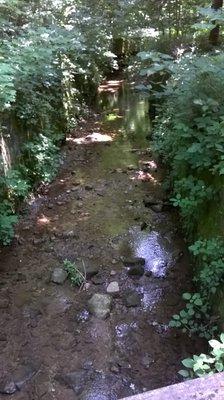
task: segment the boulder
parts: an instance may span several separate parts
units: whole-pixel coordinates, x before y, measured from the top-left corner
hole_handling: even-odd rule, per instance
[[[110,314],[110,312],[112,304],[112,299],[109,295],[101,294],[94,294],[90,300],[89,299],[88,305],[89,311],[96,317],[100,319],[106,319]]]

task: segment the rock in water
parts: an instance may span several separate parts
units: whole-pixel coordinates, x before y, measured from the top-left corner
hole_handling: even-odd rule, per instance
[[[142,276],[144,273],[144,267],[140,265],[135,265],[137,266],[133,266],[129,267],[128,271],[128,275],[131,276]]]
[[[112,282],[108,285],[107,289],[107,293],[110,294],[118,294],[119,292],[120,291],[118,282],[114,281],[115,282]]]
[[[66,271],[63,269],[59,267],[57,268],[55,268],[52,274],[51,280],[53,280],[51,281],[57,284],[63,284],[67,278],[68,275]]]
[[[99,294],[94,294],[88,303],[89,311],[95,316],[100,319],[105,319],[109,316],[112,304],[112,299],[109,295]]]
[[[137,307],[141,305],[141,296],[140,294],[133,290],[129,290],[125,292],[124,297],[124,301],[126,306],[129,307]]]
[[[58,374],[55,376],[55,380],[56,380],[61,384],[66,386],[74,391],[76,395],[80,395],[84,389],[86,385],[86,383],[91,377],[91,372],[84,370],[79,370],[77,371],[65,374]]]
[[[124,260],[123,262],[125,266],[129,267],[138,265],[143,266],[145,265],[145,259],[140,257],[132,257],[134,258],[129,258]]]
[[[128,275],[133,276],[142,276],[144,273],[145,259],[143,258],[137,257],[135,258],[125,259],[123,262],[126,267],[128,267]]]

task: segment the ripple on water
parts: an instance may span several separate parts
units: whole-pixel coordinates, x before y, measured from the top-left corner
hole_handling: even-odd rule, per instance
[[[159,233],[155,231],[149,233],[141,232],[134,230],[131,234],[132,238],[131,238],[134,254],[135,256],[140,257],[145,259],[145,269],[152,272],[154,276],[159,277],[163,277],[166,275],[168,264],[171,258],[171,252],[167,249],[163,243],[163,239]]]

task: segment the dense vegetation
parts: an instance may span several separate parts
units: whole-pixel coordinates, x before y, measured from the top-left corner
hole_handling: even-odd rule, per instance
[[[171,194],[171,203],[180,210],[184,230],[191,245],[190,250],[196,260],[198,267],[195,278],[197,293],[185,293],[186,308],[172,318],[171,326],[181,328],[186,332],[210,339],[218,330],[216,318],[212,316],[214,300],[221,291],[224,275],[223,226],[221,222],[224,212],[221,202],[223,195],[224,155],[224,106],[222,101],[224,89],[223,55],[221,35],[221,27],[224,21],[222,11],[223,1],[215,0],[207,5],[205,1],[165,1],[149,0],[118,1],[56,0],[39,1],[1,0],[0,5],[1,26],[0,31],[0,126],[1,148],[0,209],[0,241],[4,244],[10,243],[17,218],[16,212],[21,200],[25,199],[36,184],[49,182],[57,171],[59,148],[67,132],[77,124],[80,117],[87,112],[87,106],[94,102],[98,84],[104,77],[121,66],[127,66],[130,59],[138,53],[138,60],[134,62],[135,70],[140,69],[138,88],[144,91],[158,111],[154,126],[154,148],[168,168],[167,187]],[[185,366],[191,368],[197,376],[223,370],[223,335],[220,342],[211,342],[212,347],[220,350],[211,356],[185,362]],[[67,270],[74,279],[73,266],[66,265]],[[213,369],[208,366],[209,362],[215,365]],[[189,376],[185,370],[182,375]]]
[[[223,225],[222,221],[224,210],[222,203],[223,193],[224,158],[224,130],[223,120],[224,112],[222,99],[224,90],[223,83],[223,64],[224,58],[222,48],[220,44],[220,27],[223,21],[223,15],[221,9],[223,2],[213,2],[212,8],[202,8],[200,11],[203,21],[194,25],[196,29],[210,29],[207,52],[198,44],[196,35],[195,46],[191,51],[183,49],[173,59],[169,55],[156,52],[139,52],[141,68],[140,73],[143,82],[138,87],[148,93],[159,111],[154,124],[154,149],[169,168],[166,186],[171,193],[171,203],[179,209],[182,218],[184,231],[191,245],[190,250],[198,267],[195,272],[196,293],[184,293],[183,298],[186,302],[186,306],[178,315],[174,315],[170,323],[171,327],[180,328],[191,335],[196,334],[207,339],[212,339],[220,328],[219,317],[214,312],[218,297],[222,295],[224,276],[224,250]],[[224,370],[223,335],[220,342],[213,340],[209,342],[213,348],[210,355],[195,356],[191,359],[184,360],[182,364],[189,369],[179,372],[185,377],[196,375],[200,377],[208,373],[220,372]]]

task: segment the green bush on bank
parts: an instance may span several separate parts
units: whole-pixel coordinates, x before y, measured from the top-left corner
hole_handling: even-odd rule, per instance
[[[42,2],[35,8],[33,2],[15,2],[5,1],[0,6],[2,13],[1,19],[0,82],[0,138],[4,148],[0,162],[1,171],[0,188],[0,243],[9,244],[13,236],[13,227],[17,220],[16,211],[18,202],[25,198],[34,185],[43,182],[48,182],[55,176],[58,165],[58,155],[59,145],[68,130],[74,128],[79,118],[85,114],[88,105],[94,98],[99,83],[104,73],[110,69],[112,60],[106,53],[110,49],[111,38],[107,35],[103,18],[94,14],[90,6],[84,6],[80,3],[75,12],[72,2],[59,2],[56,7],[52,2]],[[17,140],[20,144],[19,155],[16,162],[11,166],[8,155],[7,140],[11,131],[23,140]]]
[[[195,242],[189,247],[195,262],[195,282],[197,289],[197,293],[184,293],[183,298],[186,303],[185,308],[171,318],[170,326],[179,328],[191,335],[195,334],[209,340],[216,336],[220,328],[219,316],[214,315],[214,305],[224,282],[224,235],[223,222],[219,213],[223,213],[224,207],[221,200],[223,195],[224,155],[224,105],[223,101],[224,87],[224,72],[223,67],[224,57],[222,53],[199,55],[187,54],[173,61],[165,60],[161,55],[156,59],[154,54],[143,54],[144,58],[144,86],[150,84],[156,68],[162,77],[169,71],[165,86],[160,90],[159,97],[155,91],[151,95],[158,99],[160,111],[154,125],[154,149],[168,167],[169,171],[168,181],[170,191],[172,192],[171,201],[174,206],[178,208],[182,218],[184,230],[190,243]],[[195,356],[184,363],[191,371],[183,370],[179,372],[185,377],[198,376],[224,370],[223,362],[213,354],[211,363],[215,365],[209,366],[209,355]],[[221,350],[220,357],[224,358]]]

